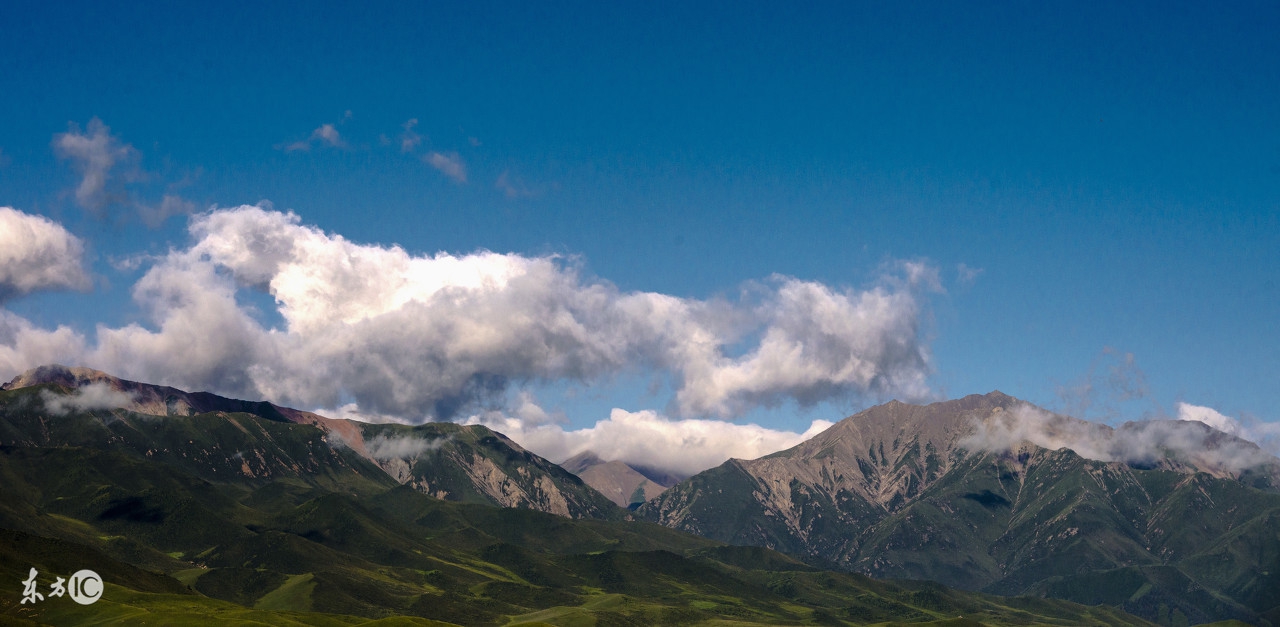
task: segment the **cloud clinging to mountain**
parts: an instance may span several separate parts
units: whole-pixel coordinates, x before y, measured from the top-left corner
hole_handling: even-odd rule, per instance
[[[41,390],[41,398],[47,410],[51,413],[57,415],[63,415],[73,411],[86,411],[102,409],[111,409],[130,406],[134,400],[134,396],[129,393],[112,389],[109,383],[102,381],[96,381],[76,389],[68,394],[58,394],[45,390]]]
[[[1176,406],[1178,419],[1184,421],[1198,421],[1224,432],[1255,443],[1271,454],[1280,457],[1280,423],[1265,422],[1254,420],[1242,420],[1227,416],[1210,407],[1199,406],[1179,401]]]
[[[587,278],[573,260],[486,252],[413,256],[397,246],[362,245],[302,224],[296,215],[246,205],[199,215],[189,225],[195,244],[161,257],[133,287],[134,298],[148,315],[148,323],[98,329],[96,345],[71,362],[84,363],[131,378],[306,407],[340,407],[354,401],[361,411],[413,420],[442,419],[501,397],[514,384],[568,380],[592,383],[629,371],[654,372],[669,378],[676,392],[673,408],[682,417],[733,417],[757,407],[792,401],[805,405],[847,396],[918,396],[928,393],[929,351],[920,336],[921,290],[931,288],[937,273],[924,264],[902,264],[879,285],[858,292],[780,276],[749,286],[738,300],[698,300],[648,292],[623,292],[607,282]],[[262,290],[274,297],[285,328],[266,329],[236,297],[243,290]]]
[[[590,451],[607,461],[619,460],[633,465],[650,467],[681,476],[688,476],[718,465],[731,458],[752,459],[797,445],[830,427],[834,423],[816,419],[804,433],[770,429],[753,424],[741,425],[715,420],[688,419],[674,420],[650,410],[634,412],[614,408],[609,417],[588,428],[568,430],[557,424],[540,424],[495,412],[470,417],[467,424],[483,424],[510,437],[524,447],[555,462],[560,462],[581,452]]]
[[[975,424],[975,431],[960,442],[961,446],[975,450],[1004,451],[1014,450],[1024,441],[1050,450],[1068,448],[1085,458],[1107,462],[1150,464],[1169,458],[1191,462],[1204,469],[1218,468],[1238,472],[1257,465],[1276,462],[1275,458],[1250,441],[1226,436],[1216,425],[1190,424],[1190,420],[1148,420],[1125,423],[1118,428],[1051,413],[1024,403],[1009,411],[998,413],[985,421]]]

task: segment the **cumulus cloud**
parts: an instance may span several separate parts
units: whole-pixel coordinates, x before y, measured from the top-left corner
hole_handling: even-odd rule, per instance
[[[690,419],[674,420],[649,410],[635,412],[613,409],[608,419],[599,421],[592,427],[567,431],[560,425],[535,423],[495,411],[470,417],[465,424],[483,424],[508,436],[530,451],[558,463],[585,451],[591,451],[603,459],[650,467],[679,476],[689,476],[718,465],[731,458],[753,459],[797,445],[832,426],[832,422],[816,419],[804,433],[768,429],[754,424],[743,425],[717,420]]]
[[[786,399],[808,406],[839,395],[843,390],[860,390],[883,396],[924,397],[927,393],[928,356],[919,342],[919,297],[913,289],[834,290],[822,284],[775,276],[776,289],[754,313],[766,326],[757,348],[739,359],[728,358],[712,344],[699,341],[678,348],[687,384],[678,392],[677,400],[689,413],[725,416],[736,415],[756,406],[776,406]],[[936,285],[936,276],[925,273],[923,266],[905,264],[907,285]]]
[[[412,421],[454,418],[477,409],[501,406],[512,385],[560,381],[599,382],[623,372],[645,372],[669,379],[676,394],[670,410],[680,417],[732,418],[754,408],[790,402],[807,405],[838,398],[918,398],[928,394],[929,352],[920,330],[923,290],[936,288],[936,273],[923,263],[899,264],[880,285],[863,290],[841,289],[779,275],[748,287],[738,300],[700,300],[647,292],[623,292],[607,282],[585,278],[574,260],[495,253],[412,255],[397,246],[361,245],[301,224],[297,215],[246,206],[209,212],[191,219],[192,246],[160,256],[133,288],[133,297],[147,314],[146,324],[97,328],[97,345],[60,362],[85,364],[129,378],[304,407],[356,406],[361,413]],[[264,328],[236,298],[242,290],[260,290],[274,296],[284,328]],[[526,407],[519,417],[532,423],[547,420]],[[42,333],[23,321],[17,335]],[[23,369],[51,360],[13,363]],[[16,338],[0,348],[16,351]]]
[[[394,438],[388,438],[381,434],[365,441],[365,448],[371,458],[379,460],[402,459],[409,459],[419,457],[425,453],[437,450],[449,441],[449,437],[431,439],[409,436]]]
[[[82,266],[83,243],[59,224],[45,217],[28,214],[9,207],[0,207],[0,304],[15,296],[41,290],[58,289],[88,289],[90,281]]]
[[[85,358],[87,352],[85,338],[65,325],[52,330],[38,328],[29,321],[4,309],[0,309],[0,378],[7,380],[28,369],[41,365],[56,363],[80,363]]]
[[[1234,472],[1278,461],[1253,443],[1190,421],[1149,420],[1126,423],[1118,428],[1047,412],[1029,405],[1021,405],[1009,411],[997,413],[987,420],[976,423],[973,433],[960,441],[959,445],[972,450],[1007,451],[1016,450],[1023,441],[1048,449],[1069,448],[1083,457],[1106,462],[1121,462],[1138,465],[1151,465],[1165,459],[1191,463],[1205,470],[1225,469]]]
[[[444,153],[433,151],[423,156],[423,160],[431,166],[457,183],[464,184],[467,182],[467,170],[465,164],[456,152]]]
[[[102,409],[111,409],[130,406],[134,401],[134,395],[112,389],[106,381],[98,381],[78,388],[69,394],[58,394],[45,390],[41,391],[41,398],[47,410],[54,415],[64,415],[73,411],[88,411]]]

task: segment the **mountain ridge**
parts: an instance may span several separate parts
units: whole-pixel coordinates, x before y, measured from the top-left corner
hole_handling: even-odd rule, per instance
[[[818,563],[879,577],[928,579],[965,589],[1011,594],[1051,591],[1079,601],[1095,598],[1098,592],[1080,583],[1079,567],[1095,573],[1115,572],[1132,585],[1122,597],[1107,600],[1153,620],[1171,607],[1190,619],[1233,618],[1272,623],[1280,618],[1280,579],[1250,573],[1280,572],[1280,553],[1246,551],[1245,545],[1272,547],[1264,522],[1280,515],[1280,496],[1275,489],[1276,462],[1259,470],[1234,471],[1216,455],[1195,456],[1167,445],[1192,441],[1220,451],[1255,451],[1258,447],[1200,424],[1146,423],[1113,428],[1046,412],[998,391],[920,406],[894,401],[852,415],[805,442],[755,460],[732,460],[690,478],[637,509],[639,517],[724,542],[768,547]],[[1010,435],[1026,435],[1053,445],[1070,437],[1085,438],[1100,456],[1123,452],[1134,443],[1150,444],[1165,457],[1130,462],[1089,459],[1064,446],[1049,448]],[[1219,533],[1192,532],[1192,525]]]
[[[325,434],[325,441],[333,450],[349,449],[399,483],[408,484],[425,493],[448,500],[487,503],[505,507],[524,507],[570,517],[620,518],[625,515],[612,502],[576,477],[546,460],[527,451],[506,436],[479,425],[465,426],[452,423],[426,423],[422,425],[374,424],[332,418],[263,401],[243,401],[205,392],[187,392],[180,389],[126,380],[93,369],[52,365],[30,369],[2,386],[0,390],[12,391],[41,386],[57,386],[68,394],[41,397],[57,406],[100,405],[100,409],[119,408],[145,415],[191,417],[214,413],[241,429],[232,415],[238,412],[256,415],[273,422],[314,426]],[[244,473],[260,472],[241,459]]]
[[[440,451],[483,453],[496,467],[536,470],[527,451],[511,447],[497,433],[453,424],[444,432],[425,426],[375,425],[361,431],[367,456],[399,459],[408,466],[398,479],[320,427],[233,410],[158,416],[105,405],[130,401],[90,382],[76,389],[54,382],[0,390],[0,470],[5,496],[0,503],[0,578],[18,583],[36,569],[42,590],[57,576],[91,567],[107,582],[102,600],[90,607],[52,596],[35,605],[20,602],[21,586],[0,586],[0,622],[20,624],[200,624],[215,621],[243,624],[338,625],[374,624],[487,625],[539,622],[558,625],[737,624],[833,625],[949,621],[962,614],[974,625],[1149,625],[1117,609],[1036,598],[1005,598],[954,590],[932,583],[875,581],[859,575],[818,570],[765,548],[735,547],[643,522],[570,518],[528,509],[496,507],[473,488],[473,502],[444,501],[427,494],[415,480],[469,485],[470,475]]]

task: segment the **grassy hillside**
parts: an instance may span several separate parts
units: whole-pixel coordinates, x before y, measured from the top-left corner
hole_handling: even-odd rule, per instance
[[[200,624],[215,620],[234,624],[391,625],[544,623],[556,625],[753,624],[855,624],[979,620],[986,624],[1119,625],[1145,623],[1120,611],[1031,598],[1013,599],[951,590],[932,584],[880,582],[856,575],[819,570],[767,549],[734,547],[647,523],[572,519],[531,510],[443,501],[388,476],[364,457],[326,441],[320,428],[242,413],[148,416],[117,409],[50,415],[41,405],[38,388],[0,392],[0,581],[0,621],[64,624]],[[102,601],[82,607],[65,598],[48,598],[35,606],[18,603],[29,568],[39,569],[41,586],[83,568],[94,569],[108,583]]]

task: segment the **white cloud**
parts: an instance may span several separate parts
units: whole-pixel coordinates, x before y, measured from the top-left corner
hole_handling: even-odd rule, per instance
[[[1205,470],[1222,469],[1238,472],[1257,465],[1276,462],[1275,458],[1236,433],[1237,438],[1226,438],[1222,431],[1189,424],[1190,419],[1199,421],[1208,414],[1194,409],[1187,414],[1200,416],[1179,421],[1151,420],[1126,423],[1117,429],[1101,424],[1050,413],[1028,405],[1020,405],[1012,410],[995,414],[990,419],[976,424],[974,433],[961,441],[960,446],[976,450],[1006,451],[1016,449],[1022,441],[1050,449],[1069,448],[1083,457],[1100,461],[1151,464],[1167,458],[1190,462]]]
[[[465,184],[467,181],[467,170],[465,164],[456,152],[442,153],[433,151],[423,156],[423,160],[437,170],[449,178],[460,184]]]
[[[309,151],[317,143],[340,149],[346,149],[348,145],[334,124],[325,123],[315,129],[307,139],[284,144],[277,145],[276,148],[289,152]],[[350,112],[347,112],[345,119],[350,118]]]
[[[59,224],[45,217],[28,214],[9,207],[0,207],[0,304],[15,296],[41,290],[58,289],[87,289],[91,282],[82,266],[84,249],[82,241]]]
[[[1176,406],[1178,419],[1184,421],[1198,421],[1218,430],[1255,443],[1273,455],[1280,456],[1280,423],[1266,422],[1255,420],[1241,420],[1227,416],[1209,407],[1194,405],[1179,401]]]
[[[114,170],[119,166],[126,167],[125,178],[139,177],[136,165],[140,153],[110,134],[110,129],[96,116],[88,124],[83,133],[74,122],[66,133],[56,134],[53,141],[54,150],[60,157],[71,160],[81,179],[75,191],[75,197],[80,206],[96,213],[101,212],[107,205],[127,202],[128,196]]]
[[[333,147],[342,148],[347,147],[335,126],[332,124],[327,123],[314,130],[310,139],[329,145]]]
[[[694,419],[673,420],[650,410],[634,412],[614,408],[608,419],[599,421],[592,427],[567,431],[561,425],[534,424],[520,418],[493,412],[470,417],[465,424],[483,424],[510,437],[523,447],[557,463],[585,451],[591,451],[607,461],[619,460],[627,463],[649,467],[680,476],[689,476],[718,465],[731,458],[753,459],[797,445],[832,426],[832,422],[816,419],[804,433],[768,429],[754,424],[742,425],[723,421]]]
[[[363,414],[413,421],[448,418],[499,402],[513,383],[565,381],[602,382],[621,372],[649,372],[668,377],[677,393],[672,408],[680,417],[733,417],[753,408],[792,401],[804,405],[845,397],[919,397],[928,393],[929,352],[920,334],[921,287],[930,285],[928,267],[904,264],[893,278],[865,291],[842,290],[782,276],[750,287],[739,301],[690,299],[649,292],[622,292],[606,282],[584,279],[575,263],[559,258],[492,253],[412,255],[400,248],[358,244],[301,224],[298,216],[246,205],[195,216],[189,228],[196,243],[159,258],[133,288],[134,298],[148,315],[147,324],[97,328],[97,344],[76,358],[60,357],[61,363],[81,363],[133,379],[305,407],[341,407],[354,403]],[[266,329],[236,300],[239,290],[263,290],[274,297],[285,328]],[[18,353],[15,339],[0,348],[13,352],[9,364],[14,372],[46,362],[25,360],[52,352]],[[22,337],[43,334],[24,321]],[[535,423],[540,419],[527,407],[523,418]]]
[[[808,406],[839,395],[842,390],[859,390],[883,396],[923,397],[928,394],[929,357],[919,341],[919,301],[914,291],[877,288],[863,292],[834,290],[822,284],[776,276],[777,288],[755,312],[766,326],[757,349],[738,359],[727,358],[714,344],[695,337],[694,343],[680,349],[684,354],[685,387],[678,392],[678,402],[692,414],[727,416],[739,414],[754,406],[775,406],[787,399]],[[919,267],[908,267],[908,281],[917,283]]]
[[[365,448],[371,458],[379,460],[402,459],[416,458],[425,453],[435,451],[449,441],[450,437],[445,437],[428,440],[423,438],[408,436],[396,438],[389,438],[379,435],[364,442]]]
[[[53,330],[40,329],[27,320],[4,309],[0,309],[0,378],[7,380],[26,370],[36,366],[57,363],[81,363],[87,354],[85,338],[66,326],[60,326]]]
[[[97,381],[76,389],[69,394],[57,394],[44,389],[41,393],[41,398],[47,410],[54,415],[64,415],[72,411],[87,411],[101,409],[111,409],[130,406],[135,400],[135,395],[112,389],[106,381]]]

